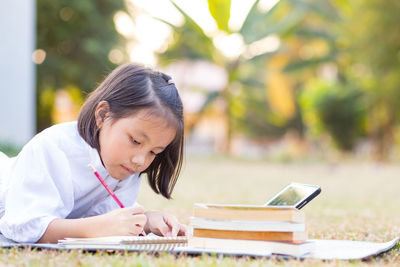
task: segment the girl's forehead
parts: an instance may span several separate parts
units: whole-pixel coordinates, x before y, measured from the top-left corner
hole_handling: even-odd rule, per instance
[[[153,124],[156,126],[163,128],[170,128],[168,127],[176,128],[176,120],[173,115],[168,112],[160,113],[162,112],[155,112],[149,109],[144,109],[146,110],[141,110],[126,117],[127,119],[131,120],[136,121]]]
[[[177,124],[177,120],[174,116],[169,110],[151,109],[143,109],[131,115],[132,117],[137,119],[140,120],[151,122],[159,124],[161,126],[168,127],[172,127],[176,128]]]

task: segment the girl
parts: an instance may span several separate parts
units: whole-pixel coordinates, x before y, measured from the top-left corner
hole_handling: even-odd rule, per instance
[[[55,242],[66,237],[91,237],[117,235],[137,235],[144,231],[166,236],[186,235],[186,227],[178,222],[175,217],[158,211],[145,211],[136,202],[142,173],[147,174],[149,184],[155,192],[169,199],[179,174],[182,162],[184,133],[182,104],[176,88],[170,77],[162,73],[132,64],[126,64],[113,71],[88,98],[81,109],[77,122],[62,123],[44,130],[27,143],[16,158],[8,158],[0,152],[0,230],[3,235],[18,242]],[[93,165],[122,202],[128,208],[120,208],[97,179],[88,167],[89,163]]]

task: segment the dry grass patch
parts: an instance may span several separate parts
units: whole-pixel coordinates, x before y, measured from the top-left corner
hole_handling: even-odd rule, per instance
[[[171,201],[165,200],[153,193],[145,181],[143,181],[139,202],[147,208],[167,210],[174,213],[183,222],[188,223],[193,203],[197,202],[259,204],[263,203],[289,182],[293,181],[322,185],[322,194],[304,208],[307,216],[307,226],[310,238],[343,239],[385,242],[400,235],[400,166],[368,163],[346,162],[340,164],[310,163],[299,163],[283,164],[260,161],[248,161],[219,158],[188,158],[176,187]],[[322,261],[310,259],[302,261],[292,260],[250,258],[246,257],[237,258],[202,255],[197,257],[176,256],[163,253],[159,254],[143,253],[86,253],[78,251],[66,251],[10,249],[0,251],[0,265],[6,266],[379,266],[383,265],[400,266],[399,246],[397,248],[381,256],[365,261]]]

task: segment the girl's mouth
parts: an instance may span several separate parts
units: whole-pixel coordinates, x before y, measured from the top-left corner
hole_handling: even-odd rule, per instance
[[[126,167],[123,165],[120,166],[124,169],[124,170],[130,174],[133,174],[134,172],[135,171],[131,169]]]

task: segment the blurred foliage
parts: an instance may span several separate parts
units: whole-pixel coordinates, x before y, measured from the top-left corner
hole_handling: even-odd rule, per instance
[[[400,35],[400,1],[385,1],[373,0],[365,1],[357,0],[355,1],[343,1],[342,8],[343,12],[347,18],[346,37],[344,43],[348,44],[349,52],[343,60],[347,63],[346,76],[361,85],[368,99],[367,131],[370,138],[375,144],[376,150],[376,156],[380,159],[385,158],[393,147],[396,125],[398,126],[400,122]]]
[[[216,22],[217,24],[219,29],[228,32],[229,30],[228,24],[230,16],[230,12],[231,0],[208,0],[209,11]]]
[[[360,90],[349,86],[345,84],[331,83],[320,80],[318,81],[312,81],[302,92],[300,98],[300,104],[302,111],[304,121],[313,136],[319,136],[325,133],[330,134],[337,146],[343,150],[348,151],[354,148],[358,137],[365,135],[365,116],[366,108],[364,96]]]
[[[231,0],[207,0],[209,11],[219,31],[210,36],[179,6],[171,0],[184,19],[184,24],[177,26],[165,21],[173,30],[173,35],[166,51],[158,54],[160,65],[166,65],[181,60],[205,60],[226,70],[228,77],[228,85],[215,91],[202,90],[206,96],[203,106],[189,123],[188,128],[193,129],[202,116],[215,107],[215,103],[223,103],[223,116],[226,122],[227,151],[229,151],[230,138],[235,133],[243,133],[251,137],[278,137],[293,129],[302,136],[306,128],[307,137],[317,137],[327,132],[341,150],[351,150],[358,139],[366,136],[375,143],[377,155],[382,158],[389,153],[396,137],[395,130],[399,128],[400,108],[400,1],[358,0],[280,0],[270,9],[262,8],[259,0],[255,1],[240,29],[234,31],[229,26]],[[124,1],[99,0],[95,1],[37,0],[37,48],[46,51],[45,61],[37,66],[38,131],[52,123],[51,116],[57,89],[72,92],[71,98],[79,102],[86,93],[90,92],[103,77],[103,73],[113,68],[114,64],[108,60],[111,49],[118,49],[125,54],[123,38],[116,32],[113,19],[116,11],[125,10]],[[229,56],[216,46],[216,36],[229,38],[234,37],[243,41],[243,52],[236,56]],[[269,50],[265,48],[270,40],[277,42],[275,49]],[[77,88],[73,92],[67,88]]]
[[[8,156],[11,157],[15,156],[19,153],[22,148],[23,147],[18,146],[14,144],[8,143],[0,142],[0,152],[2,152]]]
[[[174,42],[169,45],[167,50],[159,55],[159,58],[163,64],[168,64],[177,60],[178,59],[183,59],[187,58],[194,59],[205,59],[213,62],[213,57],[217,57],[219,56],[214,54],[217,52],[215,48],[211,38],[208,37],[197,23],[182,10],[179,6],[172,2],[184,17],[185,21],[182,26],[178,27],[167,22],[162,20],[161,21],[172,27],[174,31],[173,36]]]
[[[258,0],[254,4],[248,14],[241,28],[237,31],[228,28],[230,0],[208,0],[209,10],[219,29],[224,35],[240,35],[244,42],[244,52],[236,57],[230,57],[226,55],[216,47],[212,36],[207,36],[197,23],[177,5],[173,2],[178,11],[183,15],[185,22],[180,26],[170,25],[174,31],[174,40],[165,52],[159,54],[160,63],[166,65],[179,59],[206,60],[225,69],[228,75],[228,84],[219,91],[207,92],[206,100],[198,115],[199,118],[217,99],[223,99],[225,106],[224,115],[227,127],[227,142],[226,151],[230,150],[230,140],[233,132],[241,132],[251,136],[280,136],[285,133],[287,129],[293,128],[302,133],[300,113],[296,111],[298,103],[294,96],[295,85],[289,74],[282,72],[286,64],[269,64],[269,62],[287,62],[288,58],[286,54],[291,51],[282,46],[272,52],[264,49],[255,51],[256,42],[264,40],[268,37],[293,35],[293,29],[303,21],[310,13],[321,12],[320,8],[303,1],[281,0],[272,9],[266,10],[260,9]],[[193,120],[194,125],[198,120]],[[189,129],[194,127],[190,124]]]
[[[396,136],[394,132],[399,125],[400,105],[400,35],[400,2],[372,0],[367,1],[329,0],[280,0],[270,9],[266,10],[259,7],[259,1],[255,1],[240,30],[236,32],[227,27],[228,7],[231,1],[209,0],[209,9],[220,31],[228,35],[239,34],[244,42],[244,52],[236,58],[229,58],[215,47],[212,37],[206,36],[199,26],[177,6],[186,19],[182,27],[174,27],[175,41],[169,45],[166,53],[160,55],[161,63],[168,64],[174,55],[174,60],[185,58],[207,60],[224,68],[228,73],[228,84],[222,91],[210,93],[199,115],[218,98],[223,98],[226,105],[225,114],[228,125],[228,139],[235,130],[251,136],[279,136],[291,129],[296,129],[301,135],[305,125],[310,130],[306,132],[316,137],[323,132],[328,133],[340,149],[347,151],[353,149],[358,140],[367,136],[375,145],[376,155],[380,158],[385,158],[393,146]],[[278,36],[280,43],[276,50],[259,54],[251,54],[251,48],[268,37]]]
[[[37,66],[37,127],[38,131],[49,126],[53,122],[51,116],[53,109],[55,91],[71,87],[76,87],[85,95],[94,89],[97,83],[103,79],[106,72],[114,68],[114,64],[109,61],[109,52],[115,48],[125,51],[123,44],[123,37],[116,32],[113,18],[116,12],[125,9],[124,0],[103,0],[91,1],[69,0],[37,0],[37,49],[43,49],[46,54],[45,61]]]
[[[387,157],[394,145],[394,130],[399,123],[400,99],[400,36],[400,30],[398,26],[400,22],[400,1],[380,1],[376,0],[362,1],[331,0],[333,1],[318,1],[319,4],[323,4],[330,8],[335,15],[330,17],[326,16],[322,19],[307,17],[303,24],[295,30],[298,48],[293,49],[297,52],[298,60],[294,60],[286,66],[284,70],[296,75],[302,88],[317,77],[327,81],[336,80],[336,89],[326,89],[326,93],[322,99],[323,106],[315,105],[314,114],[320,113],[320,118],[324,117],[320,112],[326,112],[323,130],[328,131],[341,149],[348,149],[352,147],[356,139],[363,138],[366,134],[375,145],[375,156],[380,159]],[[344,136],[349,135],[349,144],[340,144],[338,137],[340,132],[347,132],[341,139],[346,140]],[[357,126],[353,126],[351,117],[358,122],[363,121],[363,130],[356,130]],[[336,75],[327,75],[323,73],[326,66]],[[285,43],[289,44],[292,36],[286,36]],[[318,128],[318,125],[312,125],[308,122],[308,127]],[[333,131],[337,126],[336,135]],[[326,49],[321,49],[324,43]],[[338,124],[342,124],[341,131]],[[343,122],[350,120],[347,124]]]

